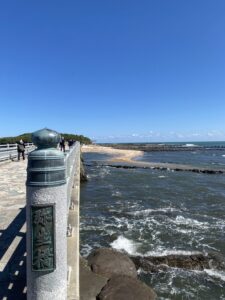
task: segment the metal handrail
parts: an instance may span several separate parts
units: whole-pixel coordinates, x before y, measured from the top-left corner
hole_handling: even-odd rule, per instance
[[[0,161],[8,160],[12,160],[17,157],[17,145],[16,143],[14,144],[4,144],[0,145]],[[35,147],[33,143],[25,143],[25,154],[27,154],[31,151],[34,150]]]

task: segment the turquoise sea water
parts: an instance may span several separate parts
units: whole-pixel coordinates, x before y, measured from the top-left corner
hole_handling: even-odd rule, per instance
[[[85,256],[89,254],[93,248],[105,246],[123,250],[133,255],[159,255],[177,253],[188,253],[196,251],[207,253],[213,251],[218,253],[225,257],[225,175],[212,175],[187,172],[178,172],[154,170],[132,169],[117,169],[105,166],[101,167],[98,161],[108,159],[106,155],[85,154],[84,158],[87,164],[88,182],[82,185],[81,192],[81,254]],[[173,268],[168,271],[151,274],[140,271],[139,275],[144,281],[155,289],[160,299],[210,299],[220,300],[225,299],[225,272],[216,270],[207,270],[200,272]],[[197,165],[208,165],[218,168],[224,168],[225,160],[225,150],[216,151],[204,149],[203,151],[193,152],[151,152],[144,155],[140,160],[152,161],[182,163]]]

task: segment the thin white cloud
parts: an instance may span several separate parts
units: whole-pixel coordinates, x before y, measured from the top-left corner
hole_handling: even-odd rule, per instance
[[[99,142],[103,141],[108,142],[159,142],[164,141],[162,142],[171,141],[194,141],[221,140],[225,139],[225,132],[217,130],[213,130],[206,132],[195,131],[191,132],[174,132],[176,131],[163,132],[150,130],[145,133],[139,133],[135,132],[130,134],[126,134],[114,135],[113,134],[105,136],[95,136],[95,140],[99,141]]]
[[[212,137],[217,137],[215,136],[221,137],[225,135],[225,133],[221,131],[217,130],[213,130],[208,132],[207,131],[207,136]]]

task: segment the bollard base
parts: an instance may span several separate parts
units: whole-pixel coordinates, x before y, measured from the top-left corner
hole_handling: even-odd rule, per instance
[[[66,235],[67,219],[66,186],[62,185],[63,186],[51,187],[35,187],[27,186],[27,264],[27,300],[63,300],[67,299],[67,239]],[[33,222],[35,223],[39,222],[39,218],[40,216],[40,222],[47,224],[51,218],[49,216],[46,212],[42,213],[42,210],[37,210],[38,216],[32,216],[32,207],[42,207],[42,205],[50,206],[54,204],[54,233],[55,231],[54,240],[55,249],[53,253],[46,253],[45,250],[43,241],[49,233],[49,227],[41,226],[41,223],[37,233],[37,241],[41,243],[33,244],[33,239],[32,232],[38,228],[33,226]],[[54,255],[55,269],[51,271],[40,271],[42,270],[34,271],[33,264],[37,262],[33,259],[35,255],[39,259],[38,264],[43,267],[43,263],[45,263],[45,253],[48,257]],[[49,219],[45,221],[45,217]]]

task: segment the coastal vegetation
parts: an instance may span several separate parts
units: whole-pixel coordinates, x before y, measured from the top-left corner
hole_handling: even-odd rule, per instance
[[[4,137],[0,138],[0,144],[12,144],[17,142],[21,140],[21,139],[25,142],[27,143],[32,142],[31,135],[33,134],[29,133],[25,133],[20,135],[11,137]],[[90,144],[92,143],[91,139],[85,136],[81,135],[72,134],[66,133],[61,133],[61,137],[62,135],[64,137],[66,141],[69,140],[79,141],[82,144]]]

